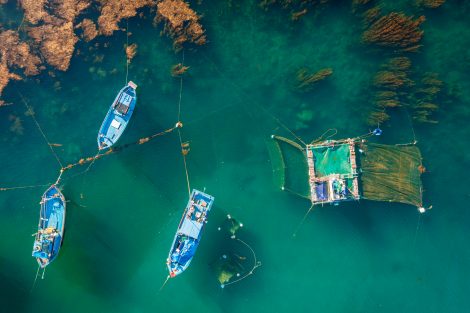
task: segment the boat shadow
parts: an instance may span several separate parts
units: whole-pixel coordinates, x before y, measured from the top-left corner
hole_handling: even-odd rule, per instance
[[[10,312],[28,312],[30,307],[31,299],[31,292],[30,292],[34,277],[33,271],[31,271],[31,277],[24,277],[18,276],[25,272],[15,263],[3,257],[0,257],[0,267],[9,270],[0,272],[0,276],[1,304],[3,309],[6,309]]]
[[[73,200],[68,203],[66,227],[66,233],[61,253],[56,261],[61,263],[60,268],[63,276],[70,284],[79,286],[88,292],[92,291],[93,293],[107,297],[119,294],[130,279],[134,269],[130,264],[131,257],[122,251],[122,245],[129,244],[122,234],[116,229],[98,219],[85,208],[79,205]]]

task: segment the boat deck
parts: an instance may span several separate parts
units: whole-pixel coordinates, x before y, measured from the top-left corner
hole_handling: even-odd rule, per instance
[[[65,200],[59,189],[53,185],[45,192],[42,198],[39,224],[33,248],[33,256],[36,257],[41,267],[44,267],[55,259],[59,251],[63,237],[65,218]]]
[[[124,131],[131,117],[136,104],[136,97],[135,84],[129,81],[128,85],[121,89],[110,108],[100,128],[97,141],[98,141],[99,150],[108,148],[115,144]]]

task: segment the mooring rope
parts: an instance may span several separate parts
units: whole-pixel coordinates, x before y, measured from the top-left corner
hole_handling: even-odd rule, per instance
[[[41,279],[44,279],[45,275],[46,268],[45,266],[42,274]]]
[[[249,102],[258,107],[269,116],[277,123],[283,128],[291,134],[300,142],[306,147],[306,143],[297,135],[290,129],[278,118],[272,113],[263,106],[253,101],[248,95],[244,93],[241,87],[240,87],[231,80],[225,76],[214,62],[203,53],[201,54],[213,65],[215,69],[221,76],[222,77],[236,88],[234,89],[239,95],[243,95],[248,101]],[[236,90],[238,89],[239,91]]]
[[[160,288],[158,292],[161,292],[164,287],[168,281],[170,277],[169,274]]]
[[[417,143],[416,134],[414,129],[412,120],[410,115],[407,109],[405,107],[405,111],[407,115],[410,125],[412,132],[413,138],[413,142],[414,144]]]
[[[328,130],[324,132],[321,136],[316,139],[312,140],[310,144],[314,144],[314,143],[319,141],[323,139],[323,135],[324,137],[328,132],[333,131],[333,134],[330,135],[325,138],[324,140],[326,140],[336,135],[338,132],[336,128],[329,128]]]
[[[415,247],[418,233],[420,227],[421,217],[422,213],[418,214],[418,220],[414,236],[413,245],[412,247],[414,251]]]
[[[303,224],[311,210],[314,208],[314,204],[312,202],[312,204],[306,213],[297,227],[295,231],[292,236],[295,237],[296,237],[297,233]]]
[[[30,185],[23,186],[5,187],[0,187],[0,191],[4,191],[20,189],[38,188],[39,187],[49,186],[52,184],[50,183],[45,183],[47,184]]]
[[[251,250],[253,256],[254,262],[252,269],[244,275],[234,281],[226,283],[221,285],[223,287],[236,283],[246,278],[254,273],[254,270],[262,265],[260,261],[258,261],[255,253],[251,246],[249,245],[245,242],[238,238],[235,239],[240,242],[250,249],[250,252]]]
[[[128,43],[129,41],[129,27],[128,18],[126,18],[126,45],[125,49],[126,61],[126,72],[125,85],[129,84],[128,83],[128,81],[129,65],[130,61],[127,54],[127,49],[129,45]]]
[[[35,115],[34,111],[32,109],[27,103],[25,99],[21,93],[19,91],[18,93],[22,101],[26,107],[28,111],[27,111],[30,116],[31,116],[44,139],[48,145],[52,153],[56,159],[61,169],[63,166],[58,156],[55,151],[54,152],[53,146],[48,140],[40,125],[36,119],[34,115]]]
[[[190,197],[191,196],[191,192],[189,175],[187,163],[186,158],[186,154],[188,150],[185,150],[180,129],[182,125],[181,121],[180,123],[181,113],[182,92],[183,90],[183,75],[180,75],[180,88],[178,102],[178,112],[177,121],[178,119],[177,126],[178,138],[179,138],[181,150],[182,153],[185,172],[188,191],[188,197]],[[184,60],[185,56],[184,49],[182,51],[182,59],[181,66],[184,67]]]
[[[39,274],[40,267],[39,263],[38,266],[34,281],[32,287],[30,291],[31,292],[34,290],[37,279]]]

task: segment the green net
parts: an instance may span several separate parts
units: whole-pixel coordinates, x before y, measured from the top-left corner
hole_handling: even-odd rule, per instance
[[[273,171],[273,180],[276,187],[280,189],[284,188],[285,182],[285,166],[283,157],[281,149],[279,143],[275,140],[270,140],[265,142],[268,149],[269,154]]]
[[[298,144],[286,138],[278,136],[274,136],[272,141],[268,144],[271,160],[273,166],[274,178],[279,187],[305,198],[310,198],[310,194],[308,180],[308,168],[304,148]]]
[[[422,167],[420,150],[415,146],[396,146],[367,143],[362,146],[364,152],[361,156],[361,165],[362,173],[361,177],[363,197],[370,200],[398,202],[415,205],[416,206],[422,206],[422,185],[420,177]]]
[[[349,144],[344,144],[333,147],[316,146],[312,147],[312,151],[314,156],[315,168],[316,176],[326,176],[332,174],[338,174],[343,175],[352,174],[351,166],[349,162],[350,157]]]

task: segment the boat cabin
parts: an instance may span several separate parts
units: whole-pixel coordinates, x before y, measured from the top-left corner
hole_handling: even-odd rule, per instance
[[[117,100],[115,104],[115,109],[117,112],[118,113],[122,115],[126,115],[129,110],[130,104],[132,100],[133,99],[131,95],[130,95],[125,92],[123,92]]]

